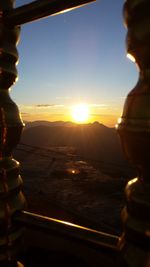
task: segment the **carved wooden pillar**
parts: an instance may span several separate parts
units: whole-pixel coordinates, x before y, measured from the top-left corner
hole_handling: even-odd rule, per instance
[[[150,266],[150,188],[150,0],[127,0],[124,6],[124,14],[125,22],[128,28],[127,41],[127,52],[135,61],[139,69],[139,79],[134,89],[128,95],[125,103],[123,113],[118,126],[118,130],[125,153],[130,162],[136,166],[138,170],[138,177],[128,182],[125,192],[126,194],[126,206],[122,213],[122,217],[124,228],[124,234],[123,234],[119,245],[124,257],[127,266],[143,266],[147,267]]]
[[[13,8],[13,0],[1,0],[0,3],[0,266],[4,267],[7,266],[19,266],[19,262],[17,265],[16,254],[18,254],[20,246],[20,242],[22,234],[22,230],[15,227],[12,222],[12,218],[16,211],[21,210],[24,206],[25,201],[21,191],[22,181],[19,172],[19,163],[12,158],[12,151],[19,141],[23,125],[17,106],[10,98],[9,93],[10,86],[15,83],[17,76],[16,64],[18,60],[18,54],[16,48],[16,44],[19,38],[20,29],[18,26],[10,27],[3,22],[3,17],[5,13]]]
[[[15,103],[11,99],[9,95],[9,88],[15,83],[17,76],[16,64],[18,60],[18,55],[16,46],[19,39],[20,29],[19,25],[62,12],[65,10],[71,9],[94,1],[96,0],[38,0],[17,8],[13,8],[14,0],[0,0],[0,267],[10,267],[23,266],[17,262],[17,256],[20,249],[22,230],[15,226],[12,219],[16,212],[22,210],[25,204],[25,200],[21,191],[22,184],[22,180],[19,174],[19,163],[12,158],[12,151],[19,141],[23,126],[19,111]]]

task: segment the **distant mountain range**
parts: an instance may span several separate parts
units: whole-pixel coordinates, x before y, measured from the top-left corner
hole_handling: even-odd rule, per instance
[[[24,130],[22,135],[21,142],[26,144],[36,146],[49,148],[52,147],[61,147],[66,146],[75,148],[75,153],[83,159],[91,162],[98,167],[106,164],[106,168],[114,168],[116,165],[116,169],[120,170],[120,173],[128,173],[132,172],[131,168],[125,159],[122,150],[117,132],[114,128],[109,128],[98,122],[87,124],[77,124],[70,122],[56,121],[58,122],[38,121],[32,122],[27,122]]]
[[[24,122],[25,124],[25,129],[32,127],[39,126],[52,126],[50,127],[59,126],[73,126],[74,124],[73,122],[67,121],[66,122],[62,121],[58,121],[50,122],[51,121],[37,120],[39,121],[34,121],[30,122],[26,121]]]

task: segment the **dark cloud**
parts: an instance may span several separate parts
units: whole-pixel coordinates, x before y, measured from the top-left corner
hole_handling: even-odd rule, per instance
[[[39,105],[35,105],[35,107],[43,108],[48,107],[52,107],[56,105],[53,104],[37,104]]]

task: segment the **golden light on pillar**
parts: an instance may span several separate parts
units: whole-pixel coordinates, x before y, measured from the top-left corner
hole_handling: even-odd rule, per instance
[[[150,18],[149,14],[150,6],[150,1],[141,0],[137,1],[126,0],[124,7],[124,19],[128,29],[127,38],[127,56],[131,61],[136,62],[139,72],[139,78],[136,84],[126,98],[122,115],[117,128],[121,141],[124,152],[129,162],[133,164],[134,168],[137,167],[137,172],[136,177],[127,183],[125,191],[125,195],[126,205],[122,211],[123,233],[119,245],[119,249],[121,250],[123,257],[123,263],[119,266],[130,266],[134,267],[141,266],[150,266],[149,258],[150,238],[150,196],[150,171],[149,164],[150,142],[150,108],[149,110],[150,102],[150,59]]]
[[[131,60],[131,61],[135,63],[136,61],[133,55],[129,53],[127,53],[127,58]]]

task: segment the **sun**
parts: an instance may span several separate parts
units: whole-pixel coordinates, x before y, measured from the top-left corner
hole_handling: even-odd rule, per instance
[[[79,123],[84,123],[88,121],[89,117],[89,108],[87,104],[77,104],[73,106],[72,109],[72,118],[74,122]]]

